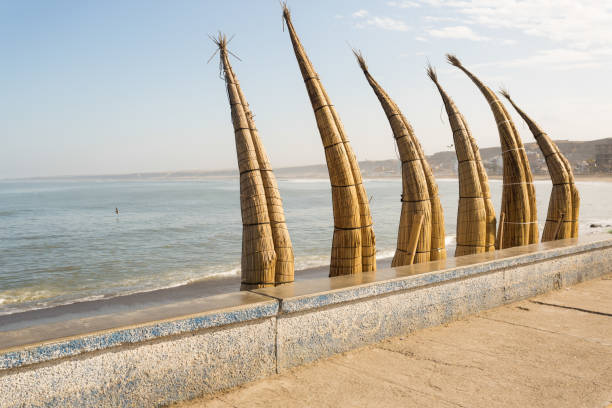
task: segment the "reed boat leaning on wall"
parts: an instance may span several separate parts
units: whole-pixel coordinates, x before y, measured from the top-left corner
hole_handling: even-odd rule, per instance
[[[398,232],[397,247],[391,266],[399,266],[446,258],[444,222],[443,212],[438,194],[438,188],[429,165],[411,126],[395,103],[369,72],[367,65],[361,53],[354,51],[357,61],[374,92],[378,98],[391,126],[398,149],[402,166],[402,207]]]
[[[532,175],[525,151],[519,134],[510,116],[496,94],[474,75],[464,67],[454,55],[447,55],[449,63],[459,68],[474,82],[488,102],[496,122],[501,143],[503,166],[503,185],[499,231],[496,245],[498,249],[530,244],[538,242],[538,230],[536,201]]]
[[[242,241],[241,280],[243,289],[268,286],[294,281],[294,257],[291,240],[286,226],[282,202],[275,177],[254,122],[252,113],[230,63],[226,36],[220,33],[213,41],[217,44],[221,62],[221,67],[226,85],[231,111],[240,176],[240,197],[243,228]]]
[[[465,119],[453,101],[444,90],[438,81],[437,75],[431,64],[427,70],[427,74],[437,87],[446,109],[452,133],[458,164],[459,186],[459,201],[458,205],[456,239],[457,243],[455,256],[465,255],[486,252],[494,249],[496,219],[491,201],[487,175],[482,164],[478,148],[470,132]]]
[[[569,162],[548,135],[527,114],[516,105],[506,90],[499,92],[508,100],[527,124],[544,156],[551,179],[553,184],[548,207],[547,217],[541,239],[543,242],[559,239],[578,237],[578,222],[580,199],[575,183],[573,172]]]
[[[312,106],[324,149],[332,190],[334,225],[330,266],[330,276],[353,274],[376,270],[375,239],[369,205],[358,164],[344,131],[338,115],[301,43],[293,26],[289,9],[283,4],[283,19],[287,26],[295,54]]]

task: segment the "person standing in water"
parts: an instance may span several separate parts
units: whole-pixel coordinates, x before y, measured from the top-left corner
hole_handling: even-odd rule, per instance
[[[117,206],[115,209],[115,212],[118,216],[119,212]]]

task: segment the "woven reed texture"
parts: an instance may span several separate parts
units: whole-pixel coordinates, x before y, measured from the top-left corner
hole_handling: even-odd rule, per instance
[[[363,186],[360,170],[337,113],[326,92],[295,31],[288,8],[283,4],[283,19],[287,26],[298,64],[303,77],[325,151],[326,160],[332,188],[332,199],[334,219],[334,230],[330,266],[330,276],[353,274],[375,270],[376,266],[375,255],[375,240],[367,195]]]
[[[278,284],[292,282],[294,279],[294,254],[292,244],[286,223],[282,201],[277,182],[264,147],[255,124],[252,113],[237,79],[235,75],[233,75],[242,106],[245,111],[251,135],[251,139],[255,150],[265,193],[273,240],[276,254],[275,283]],[[233,73],[232,67],[228,65],[228,70]]]
[[[392,266],[400,266],[423,262],[429,261],[431,254],[431,221],[432,213],[426,181],[420,160],[402,160],[402,204],[398,231],[396,251],[392,261]],[[411,247],[416,230],[414,224],[420,214],[425,218],[421,225],[416,248],[416,255],[412,255],[414,251]],[[405,143],[409,139],[406,135],[395,138],[398,145]]]
[[[373,229],[373,223],[370,210],[368,197],[363,182],[361,173],[356,156],[349,142],[340,119],[324,87],[320,87],[326,99],[327,104],[331,107],[331,112],[335,122],[336,126],[340,133],[350,165],[354,180],[355,187],[358,198],[360,218],[362,247],[362,272],[376,271],[376,260],[375,235]]]
[[[526,152],[519,133],[509,113],[501,101],[499,101],[499,107],[507,118],[513,133],[517,146],[518,152],[520,156],[524,171],[530,206],[530,211],[531,221],[529,225],[528,240],[529,244],[537,243],[539,239],[537,216],[537,205],[535,191],[535,187],[533,183],[533,178]]]
[[[408,264],[414,263],[414,258],[416,255],[416,251],[421,230],[424,220],[424,213],[420,213],[413,216],[412,225],[412,230],[410,234],[410,241],[408,246],[411,255]]]
[[[274,285],[276,278],[277,253],[270,219],[266,191],[266,186],[271,187],[269,175],[266,185],[263,178],[258,156],[265,157],[265,152],[258,137],[259,146],[255,146],[251,129],[255,128],[252,117],[229,61],[226,36],[219,34],[218,38],[214,39],[219,48],[221,62],[229,100],[234,131],[240,178],[240,199],[243,228],[242,239],[241,280],[241,289],[270,286]],[[277,212],[280,198],[278,190],[274,191],[270,188],[273,209]],[[283,272],[287,275],[286,262],[282,262]],[[269,167],[266,156],[265,165]],[[264,173],[273,173],[267,169]],[[279,209],[282,215],[282,204]],[[293,260],[291,251],[291,265]],[[293,274],[291,270],[291,281]]]
[[[462,121],[468,135],[472,148],[477,168],[478,173],[485,206],[486,220],[486,241],[485,239],[486,252],[493,251],[495,250],[496,227],[496,217],[494,208],[492,202],[488,179],[488,176],[484,167],[477,144],[464,117],[460,113],[460,118]]]
[[[368,82],[379,100],[391,126],[402,164],[402,208],[400,218],[396,251],[391,266],[398,266],[445,258],[444,220],[435,180],[412,128],[395,103],[371,75],[361,54],[354,51],[357,60]],[[416,255],[411,247],[415,234],[418,235],[416,250]],[[423,219],[419,229],[415,227],[415,222],[420,219],[421,214]]]
[[[503,233],[505,221],[505,213],[502,212],[500,215],[500,218],[498,226],[496,241],[495,245],[497,249],[502,249],[504,248],[503,243],[503,238],[504,234]]]
[[[466,122],[453,101],[438,82],[437,76],[433,67],[429,66],[427,71],[428,75],[436,86],[444,103],[452,133],[458,163],[459,183],[459,199],[456,236],[457,244],[455,256],[459,256],[483,252],[487,251],[487,214],[476,155],[473,148],[473,140],[466,127]]]
[[[421,162],[426,181],[431,208],[431,232],[430,255],[430,260],[435,260],[446,259],[445,236],[445,230],[443,208],[439,197],[438,188],[436,181],[430,166],[426,159],[424,152],[419,141],[416,137],[412,126],[395,104],[400,119],[408,130],[413,139],[414,146],[417,152],[418,157]]]
[[[477,86],[489,104],[497,125],[501,144],[503,164],[503,184],[501,208],[500,212],[505,214],[504,226],[500,229],[503,233],[503,244],[505,248],[524,245],[537,242],[537,219],[534,190],[529,164],[526,160],[524,148],[513,123],[498,97],[482,82],[462,65],[458,59],[451,55],[447,55],[449,63],[461,69]]]
[[[560,151],[557,146],[535,121],[516,105],[506,90],[500,92],[511,104],[528,125],[545,159],[553,185],[549,202],[547,217],[541,240],[546,241],[576,237],[578,232],[578,220],[580,201],[579,194],[575,184],[573,172],[570,164]]]
[[[430,199],[432,214],[431,225],[432,223],[431,237],[430,260],[437,260],[446,259],[445,236],[445,230],[443,208],[440,200],[438,187],[430,166],[425,157],[424,151],[415,136],[415,145],[419,154],[420,159],[422,163]],[[403,114],[400,114],[401,119],[414,135],[414,133],[411,126]]]

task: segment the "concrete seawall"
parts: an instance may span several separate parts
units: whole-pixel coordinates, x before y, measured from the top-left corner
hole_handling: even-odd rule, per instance
[[[32,324],[13,330],[0,330],[0,407],[35,406],[156,406],[191,398],[258,379],[286,369],[417,329],[441,324],[483,310],[557,289],[612,272],[612,235],[594,235],[578,239],[558,241],[380,271],[357,276],[317,279],[277,287],[190,300],[117,314],[65,320],[46,324]]]

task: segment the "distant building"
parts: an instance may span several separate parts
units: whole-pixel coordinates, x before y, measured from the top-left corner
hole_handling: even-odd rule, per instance
[[[539,150],[527,150],[526,152],[530,167],[533,174],[547,174],[548,170],[546,162],[543,156]]]
[[[600,144],[596,146],[595,164],[598,172],[607,173],[612,173],[612,144]]]
[[[483,164],[488,173],[495,175],[497,175],[502,174],[503,170],[503,160],[501,155],[497,155],[487,160],[483,160]]]

